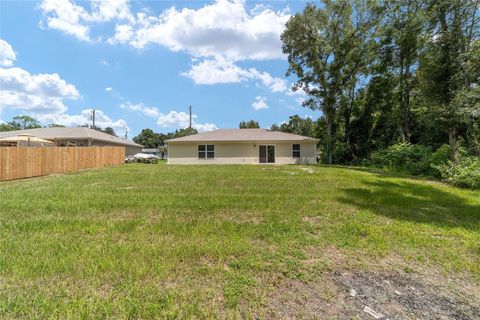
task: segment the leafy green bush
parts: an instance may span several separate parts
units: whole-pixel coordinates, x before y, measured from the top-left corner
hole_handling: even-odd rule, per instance
[[[445,144],[440,147],[432,154],[430,168],[431,166],[431,172],[435,177],[440,178],[442,177],[442,173],[440,168],[448,163],[451,158],[451,148],[449,145]]]
[[[405,170],[413,174],[430,174],[431,172],[432,153],[431,148],[420,145],[416,145],[408,143],[399,143],[389,147],[386,149],[374,152],[371,157],[372,164],[376,166],[398,169]]]
[[[434,176],[458,187],[480,189],[480,157],[467,157],[464,152],[460,152],[460,161],[451,161],[451,148],[447,145],[443,145],[432,153],[430,148],[420,145],[416,145],[405,143],[400,143],[391,146],[386,149],[374,152],[371,157],[371,164],[381,167],[406,171],[412,174],[422,174]]]
[[[450,183],[456,186],[465,188],[480,189],[480,157],[465,157],[458,161],[449,161],[445,164],[435,166],[440,173],[441,178]]]

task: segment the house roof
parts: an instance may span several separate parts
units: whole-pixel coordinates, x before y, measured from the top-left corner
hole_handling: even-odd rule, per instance
[[[84,127],[66,128],[68,127],[54,127],[50,128],[41,128],[0,132],[0,138],[16,136],[22,134],[27,134],[49,140],[59,139],[57,140],[73,139],[71,140],[91,139],[95,141],[100,141],[119,145],[141,147],[141,145],[129,140],[122,139],[99,131]]]
[[[213,131],[207,132],[166,140],[167,143],[176,142],[191,142],[214,141],[229,141],[233,142],[250,141],[306,141],[317,142],[319,139],[304,136],[265,129],[220,129]]]

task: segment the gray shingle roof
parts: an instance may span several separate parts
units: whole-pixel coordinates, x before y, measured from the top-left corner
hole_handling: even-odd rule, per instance
[[[20,130],[0,132],[0,138],[15,136],[21,134],[27,134],[49,140],[53,140],[57,139],[61,140],[68,139],[76,140],[89,139],[121,145],[128,146],[143,147],[141,145],[129,140],[125,140],[93,129],[82,127],[69,128],[63,127],[54,127],[52,128],[44,128]]]
[[[230,141],[234,142],[243,141],[308,141],[317,142],[318,139],[277,131],[273,131],[265,129],[220,129],[218,130],[191,135],[183,137],[166,140],[167,143],[176,142],[190,142],[213,141]]]

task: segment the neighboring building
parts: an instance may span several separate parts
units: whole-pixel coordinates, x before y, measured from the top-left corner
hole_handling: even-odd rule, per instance
[[[144,148],[140,151],[145,154],[149,154],[157,156],[161,155],[160,154],[159,150],[156,148]]]
[[[134,142],[116,137],[99,131],[84,127],[69,128],[63,127],[53,127],[51,128],[44,128],[20,130],[0,132],[0,138],[17,136],[23,134],[27,134],[54,142],[56,146],[74,146],[78,147],[87,146],[125,146],[125,155],[132,155],[141,152],[143,146]]]
[[[263,129],[222,129],[214,131],[167,140],[168,148],[168,164],[265,164],[269,163],[284,164],[316,164],[316,145],[318,140],[314,138]]]
[[[162,160],[166,158],[167,157],[167,153],[165,148],[163,147],[159,147],[161,148],[144,148],[142,149],[142,153],[154,155],[160,157]]]

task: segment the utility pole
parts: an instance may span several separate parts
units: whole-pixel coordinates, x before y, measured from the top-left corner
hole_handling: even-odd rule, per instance
[[[189,129],[193,128],[192,127],[192,108],[193,107],[189,106]]]
[[[126,126],[125,129],[125,140],[128,140],[128,130]]]
[[[94,129],[96,128],[95,125],[95,116],[96,110],[94,109],[92,109],[92,120],[93,124],[92,128]]]

